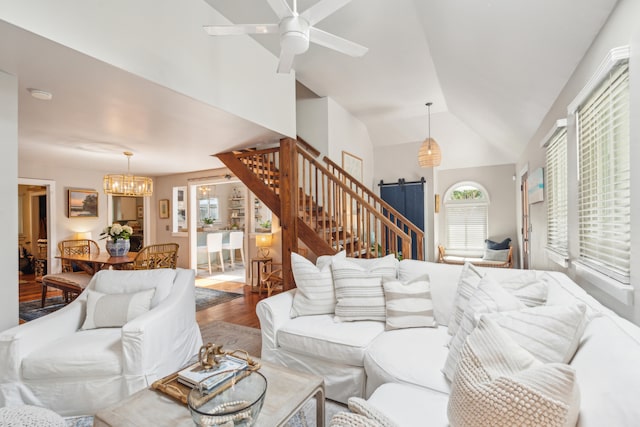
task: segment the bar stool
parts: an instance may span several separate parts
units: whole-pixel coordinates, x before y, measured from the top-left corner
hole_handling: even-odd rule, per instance
[[[245,260],[243,248],[244,238],[244,231],[234,231],[229,234],[229,243],[224,243],[221,249],[230,251],[230,260],[232,269],[236,268],[235,267],[235,258],[236,250],[240,250],[241,257],[243,266],[245,264]]]

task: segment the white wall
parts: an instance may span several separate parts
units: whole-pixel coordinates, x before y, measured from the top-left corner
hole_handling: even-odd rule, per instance
[[[158,2],[151,0],[115,0],[101,3],[73,0],[48,1],[44,0],[0,1],[0,15],[3,20],[137,75],[285,135],[295,137],[295,74],[276,74],[278,59],[249,36],[216,38],[206,35],[201,25],[229,23],[224,17],[202,0],[178,0]]]
[[[568,148],[569,164],[569,223],[570,257],[575,260],[577,256],[576,220],[577,182],[577,173],[576,164],[577,152],[575,144],[574,119],[567,116],[567,107],[595,73],[600,64],[611,49],[626,45],[631,45],[630,71],[631,103],[631,163],[640,158],[640,144],[637,143],[640,136],[640,117],[637,113],[640,109],[640,28],[638,17],[640,17],[640,3],[636,0],[620,0],[607,22],[560,94],[534,136],[529,142],[516,167],[518,171],[528,165],[529,172],[545,165],[545,152],[539,145],[557,120],[567,117],[569,144]],[[564,271],[603,303],[630,320],[640,324],[640,234],[640,169],[632,167],[631,174],[632,227],[631,236],[632,245],[631,282],[633,289],[633,304],[624,304],[611,296],[611,289],[596,285],[597,281],[577,273],[574,267],[564,269],[547,258],[544,248],[546,241],[546,203],[534,205],[530,213],[533,226],[533,241],[531,257],[531,267],[537,269],[552,269]]]
[[[329,123],[328,98],[325,97],[321,98],[310,98],[297,100],[296,105],[297,110],[296,123],[298,136],[310,144],[320,152],[322,156],[328,156],[329,152]]]
[[[7,225],[0,244],[0,269],[3,273],[3,279],[0,285],[0,331],[18,324],[18,254],[17,250],[18,236],[18,183],[17,179],[18,149],[18,83],[16,77],[5,73],[0,70],[0,122],[0,168],[3,172],[0,184],[0,196],[3,201],[0,205],[0,223]]]
[[[462,181],[473,181],[481,185],[487,190],[490,202],[488,214],[489,218],[488,229],[488,238],[498,242],[508,237],[512,238],[512,243],[515,249],[518,231],[516,213],[516,205],[518,201],[515,196],[514,188],[519,188],[519,183],[513,180],[515,173],[515,164],[508,165],[491,166],[472,168],[452,169],[437,171],[438,178],[437,193],[441,195],[441,206],[438,224],[435,237],[438,244],[446,245],[446,229],[444,199],[446,191],[453,185]],[[514,259],[518,258],[514,250]]]

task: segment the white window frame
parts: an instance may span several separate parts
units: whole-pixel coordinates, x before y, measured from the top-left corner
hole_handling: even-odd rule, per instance
[[[485,241],[488,235],[489,210],[490,200],[489,195],[485,187],[476,182],[470,181],[455,182],[445,193],[444,201],[446,242],[447,251],[454,254],[467,255],[473,255],[483,253],[485,246]],[[449,214],[453,208],[459,208],[466,207],[472,209],[483,208],[485,216],[484,231],[482,239],[478,242],[479,246],[469,246],[469,242],[466,242],[465,247],[456,246],[450,242],[449,224],[450,220]],[[461,187],[467,186],[474,187],[481,191],[482,199],[468,200],[452,200],[451,196],[454,191]]]
[[[542,146],[546,149],[545,173],[546,172],[545,184],[547,211],[547,244],[545,249],[550,260],[566,268],[569,262],[568,241],[568,159],[567,120],[562,119],[557,121],[549,133],[543,140]]]
[[[595,279],[592,283],[624,302],[629,300],[629,294],[625,289],[630,289],[630,241],[629,244],[629,262],[627,267],[620,268],[603,261],[599,256],[593,256],[593,251],[587,250],[584,241],[586,234],[578,236],[578,260],[575,261],[577,270]],[[568,113],[576,116],[576,136],[578,160],[578,231],[580,232],[580,200],[581,187],[584,183],[580,182],[581,167],[586,166],[581,161],[580,120],[580,109],[609,77],[610,73],[617,67],[628,60],[630,53],[630,48],[626,46],[611,50],[593,77],[569,106]],[[602,217],[598,213],[595,217]],[[629,228],[631,219],[629,214]],[[631,184],[629,180],[629,189]]]

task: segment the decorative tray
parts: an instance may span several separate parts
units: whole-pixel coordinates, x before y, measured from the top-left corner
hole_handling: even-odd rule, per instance
[[[179,370],[152,383],[151,388],[156,390],[169,396],[187,406],[187,398],[192,388],[178,381]],[[232,386],[236,382],[256,371],[261,367],[260,363],[251,358],[246,351],[242,350],[226,351],[222,351],[220,345],[216,350],[218,355],[226,355],[240,358],[246,361],[248,365],[247,369],[237,375],[232,379],[223,384],[207,395],[207,399],[211,398]],[[192,365],[194,367],[202,363],[197,362]],[[207,344],[204,348],[210,347],[212,344]],[[202,348],[200,354],[202,355]]]

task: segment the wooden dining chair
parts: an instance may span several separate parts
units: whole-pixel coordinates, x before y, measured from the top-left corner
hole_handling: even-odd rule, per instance
[[[75,240],[63,240],[58,243],[58,250],[62,256],[97,254],[101,253],[98,244],[94,240],[88,239],[77,239]],[[62,272],[72,272],[77,271],[77,268],[72,261],[63,259],[61,260]]]
[[[131,265],[131,268],[135,270],[143,270],[165,268],[175,269],[177,265],[177,259],[179,244],[175,243],[164,243],[145,246],[138,252]]]

